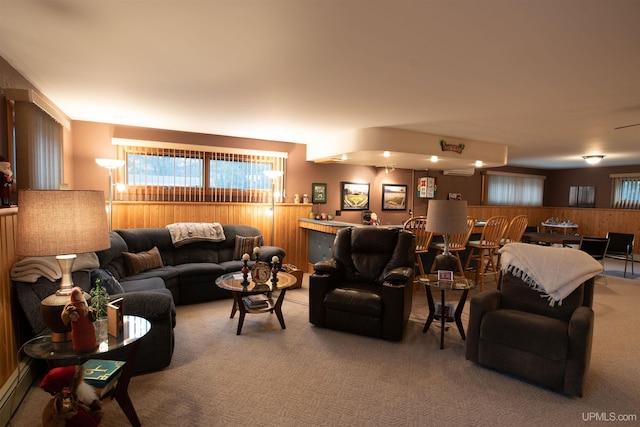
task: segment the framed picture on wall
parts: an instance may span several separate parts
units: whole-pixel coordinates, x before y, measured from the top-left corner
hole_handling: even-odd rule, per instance
[[[312,203],[316,204],[323,204],[327,202],[326,194],[326,190],[327,186],[326,183],[312,183]]]
[[[342,199],[341,206],[341,210],[365,210],[369,209],[369,183],[363,183],[341,182],[341,195]]]
[[[407,185],[387,184],[382,184],[382,210],[406,210],[407,196]]]

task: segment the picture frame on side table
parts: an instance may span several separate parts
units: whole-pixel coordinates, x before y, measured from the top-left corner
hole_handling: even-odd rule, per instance
[[[382,210],[406,210],[407,202],[407,185],[391,184],[382,184]]]
[[[370,185],[367,183],[341,182],[341,210],[369,210],[369,191]]]
[[[327,202],[327,183],[312,183],[312,204],[323,204]]]

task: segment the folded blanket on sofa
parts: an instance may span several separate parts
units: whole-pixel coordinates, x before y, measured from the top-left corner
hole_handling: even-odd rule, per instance
[[[549,298],[551,307],[557,303],[561,304],[562,300],[569,295],[582,283],[602,271],[602,265],[585,252],[576,249],[551,247],[520,243],[510,243],[500,249],[502,269],[510,272],[515,276],[520,278],[533,288],[543,293],[542,297]]]
[[[10,273],[12,280],[24,282],[33,283],[43,276],[52,281],[62,278],[62,272],[55,256],[49,256],[47,257],[26,257],[12,265]],[[99,261],[97,255],[93,252],[76,254],[78,255],[72,267],[72,272],[84,270],[90,270],[99,267]]]
[[[170,233],[174,246],[177,247],[189,243],[201,241],[217,242],[225,240],[224,230],[220,223],[192,223],[182,222],[180,223],[174,223],[166,226]]]

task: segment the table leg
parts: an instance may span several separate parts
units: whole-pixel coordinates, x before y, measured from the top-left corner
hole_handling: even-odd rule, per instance
[[[286,328],[281,308],[284,298],[286,291],[286,289],[282,289],[276,301],[274,308],[274,310],[278,319],[282,329],[286,329]]]
[[[459,331],[461,336],[464,341],[466,338],[463,325],[461,320],[461,316],[466,300],[469,290],[465,289],[462,294],[459,301],[455,311],[454,318]]]
[[[443,288],[441,291],[441,324],[441,338],[440,349],[444,349],[444,339],[446,323],[445,306],[445,291]]]
[[[139,427],[141,424],[129,395],[128,390],[129,383],[135,366],[141,340],[138,340],[133,343],[122,372],[116,386],[114,393],[114,397],[133,427]]]
[[[423,334],[427,331],[431,324],[434,318],[435,312],[435,306],[432,294],[429,286],[425,286],[425,290],[427,297],[429,312],[428,317],[423,329]]]
[[[232,319],[236,311],[240,312],[239,313],[239,317],[237,329],[237,335],[241,335],[241,332],[246,313],[246,309],[242,300],[242,293],[238,292],[232,291],[232,293],[234,300],[234,306],[231,315]]]

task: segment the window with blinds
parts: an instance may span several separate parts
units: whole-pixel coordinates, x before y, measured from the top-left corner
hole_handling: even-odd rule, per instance
[[[200,150],[191,146],[187,148],[155,147],[132,145],[119,145],[118,157],[126,161],[125,167],[116,172],[116,181],[125,184],[126,188],[115,195],[114,200],[157,201],[195,201],[271,203],[272,191],[276,202],[283,201],[284,177],[286,162],[286,153],[276,154],[269,152],[262,153],[256,150],[240,150],[236,153],[225,150],[217,151],[212,147]],[[271,180],[264,172],[273,170],[283,172],[283,176]]]
[[[610,175],[612,182],[612,189],[613,199],[612,204],[613,208],[622,209],[640,209],[640,173],[636,173],[634,174],[616,174]]]

